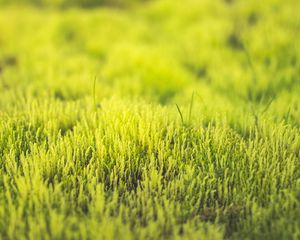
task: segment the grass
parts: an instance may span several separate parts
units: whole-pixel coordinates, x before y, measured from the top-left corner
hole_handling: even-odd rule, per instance
[[[0,239],[270,239],[300,239],[300,229],[300,88],[300,49],[296,42],[300,33],[299,4],[298,0],[234,1],[188,0],[184,2],[167,0],[132,2],[117,2],[98,1],[95,9],[83,1],[71,2],[23,1],[22,5],[13,5],[0,0],[0,181]]]

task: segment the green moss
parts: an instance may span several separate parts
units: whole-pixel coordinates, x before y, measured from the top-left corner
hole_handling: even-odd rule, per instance
[[[300,147],[299,47],[296,43],[299,36],[300,22],[296,12],[300,8],[298,0],[230,1],[188,0],[184,2],[167,0],[147,1],[140,3],[133,1],[22,1],[22,5],[0,0],[0,100],[0,239],[254,239],[300,239],[299,219]]]

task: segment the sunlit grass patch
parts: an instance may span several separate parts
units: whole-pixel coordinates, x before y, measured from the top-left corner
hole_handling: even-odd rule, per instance
[[[0,155],[0,238],[7,239],[231,239],[299,239],[300,116],[299,48],[297,44],[300,23],[296,10],[299,4],[296,0],[281,1],[275,0],[245,2],[237,0],[203,1],[134,1],[25,1],[20,5],[0,0]]]

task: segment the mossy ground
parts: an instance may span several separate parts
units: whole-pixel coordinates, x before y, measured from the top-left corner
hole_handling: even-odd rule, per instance
[[[94,1],[102,6],[90,8],[91,0],[81,6],[82,1],[23,1],[22,5],[7,5],[5,0],[0,1],[0,157],[0,239],[270,239],[300,239],[300,47],[298,43],[300,36],[299,0],[229,1],[193,0],[179,1],[163,0],[142,2],[132,1]]]

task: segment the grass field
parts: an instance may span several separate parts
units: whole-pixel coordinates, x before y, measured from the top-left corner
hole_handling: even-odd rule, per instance
[[[300,239],[300,2],[296,0],[184,0],[128,1],[55,0],[0,0],[0,239],[207,239],[211,240],[226,239]]]

